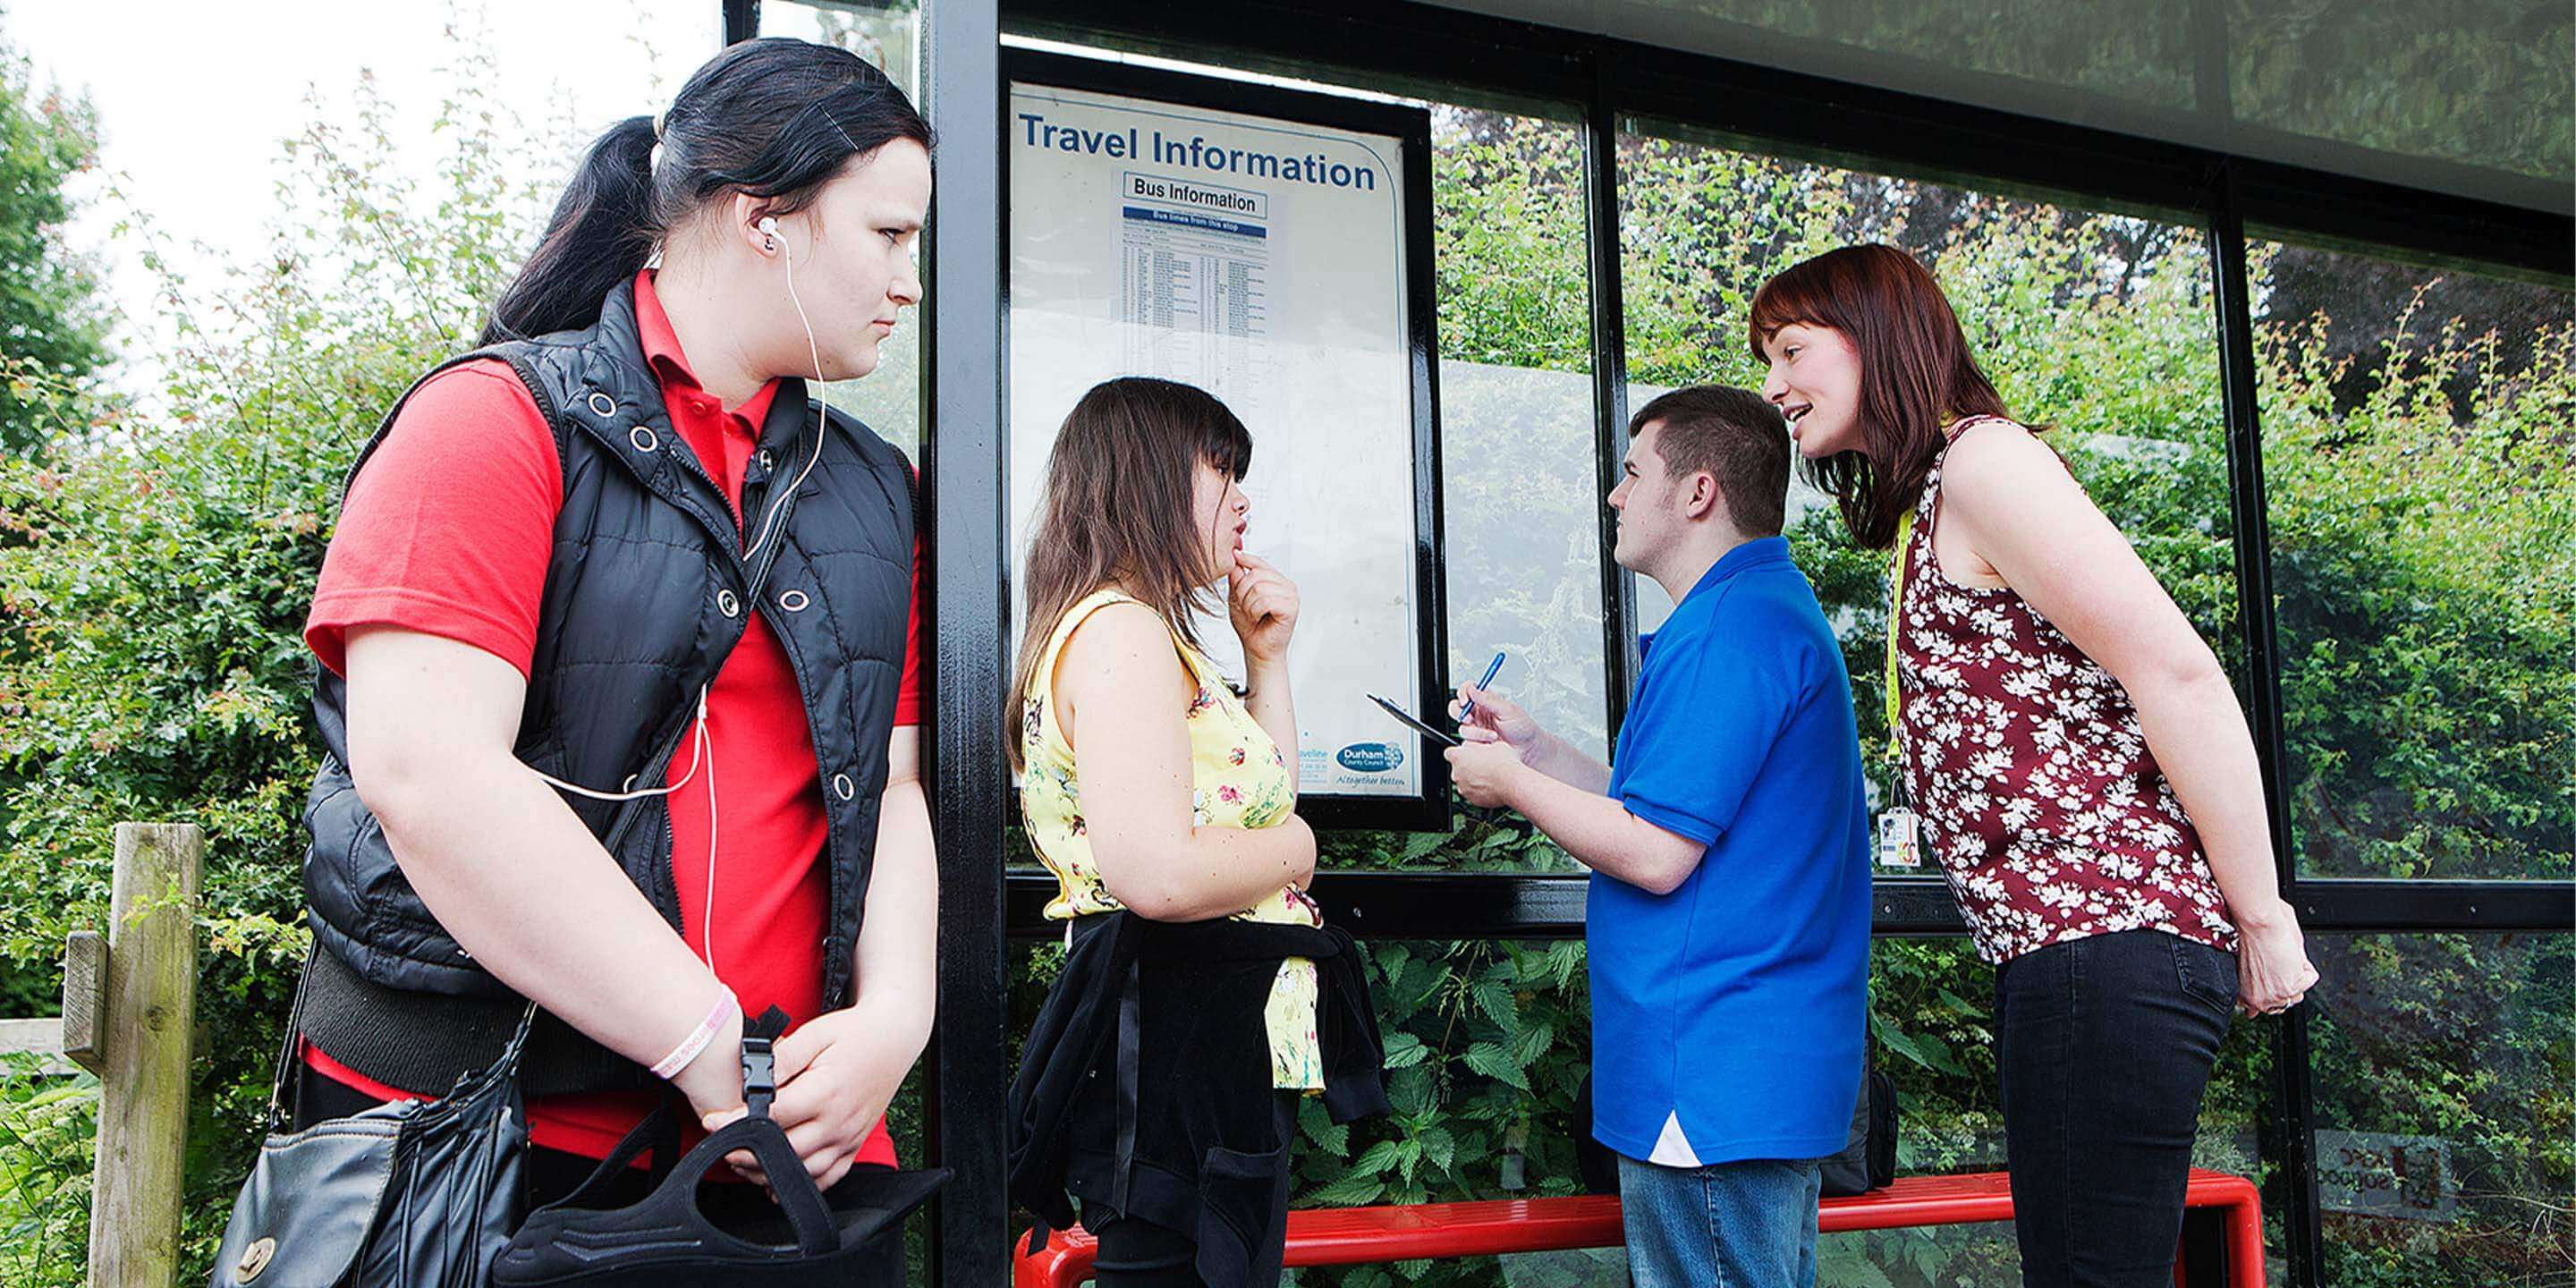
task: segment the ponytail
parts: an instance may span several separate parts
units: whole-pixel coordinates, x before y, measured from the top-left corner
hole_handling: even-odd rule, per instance
[[[493,307],[479,340],[483,344],[586,327],[597,321],[604,296],[643,268],[660,234],[653,217],[653,148],[656,142],[652,117],[634,116],[617,123],[595,141],[558,202],[539,245]]]
[[[907,97],[879,69],[843,48],[784,38],[765,38],[735,43],[694,72],[660,120],[638,115],[619,122],[596,140],[559,201],[539,245],[495,304],[480,337],[483,344],[591,326],[609,292],[641,272],[663,237],[710,202],[737,192],[772,200],[779,215],[805,209],[853,157],[863,160],[900,138],[930,148],[933,133]]]

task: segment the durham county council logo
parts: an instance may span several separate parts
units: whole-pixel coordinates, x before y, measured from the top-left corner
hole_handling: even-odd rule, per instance
[[[1380,773],[1392,771],[1404,763],[1404,755],[1400,749],[1390,743],[1362,742],[1345,746],[1336,755],[1337,762],[1344,768],[1355,772]]]

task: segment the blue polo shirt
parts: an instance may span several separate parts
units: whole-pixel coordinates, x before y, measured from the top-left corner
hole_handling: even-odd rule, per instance
[[[1870,924],[1867,818],[1854,710],[1840,648],[1783,537],[1768,537],[1734,547],[1699,580],[1652,638],[1616,748],[1608,794],[1640,818],[1708,847],[1694,871],[1672,894],[1659,896],[1597,872],[1590,881],[1587,923],[1594,1048],[1594,1135],[1630,1158],[1684,1167],[1744,1159],[1809,1160],[1844,1147],[1862,1072]]]

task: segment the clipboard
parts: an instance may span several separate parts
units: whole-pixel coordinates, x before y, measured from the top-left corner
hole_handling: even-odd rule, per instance
[[[1375,694],[1365,694],[1369,699],[1400,722],[1447,748],[1463,745],[1460,739],[1431,726],[1415,717],[1393,702]]]

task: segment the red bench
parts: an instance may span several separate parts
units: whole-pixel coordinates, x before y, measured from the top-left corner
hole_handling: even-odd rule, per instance
[[[1623,1242],[1619,1201],[1610,1195],[1397,1206],[1299,1210],[1289,1214],[1285,1264],[1292,1267],[1461,1257],[1613,1246]],[[2178,1284],[2262,1288],[2264,1273],[2260,1199],[2254,1185],[2243,1177],[2195,1169],[2189,1179],[2185,1236],[2176,1274]],[[2006,1176],[1998,1172],[1906,1178],[1866,1195],[1823,1199],[1818,1228],[1824,1233],[2011,1220],[2012,1208]],[[1014,1288],[1070,1288],[1091,1278],[1097,1244],[1079,1227],[1056,1233],[1047,1246],[1020,1254],[1015,1263]]]

